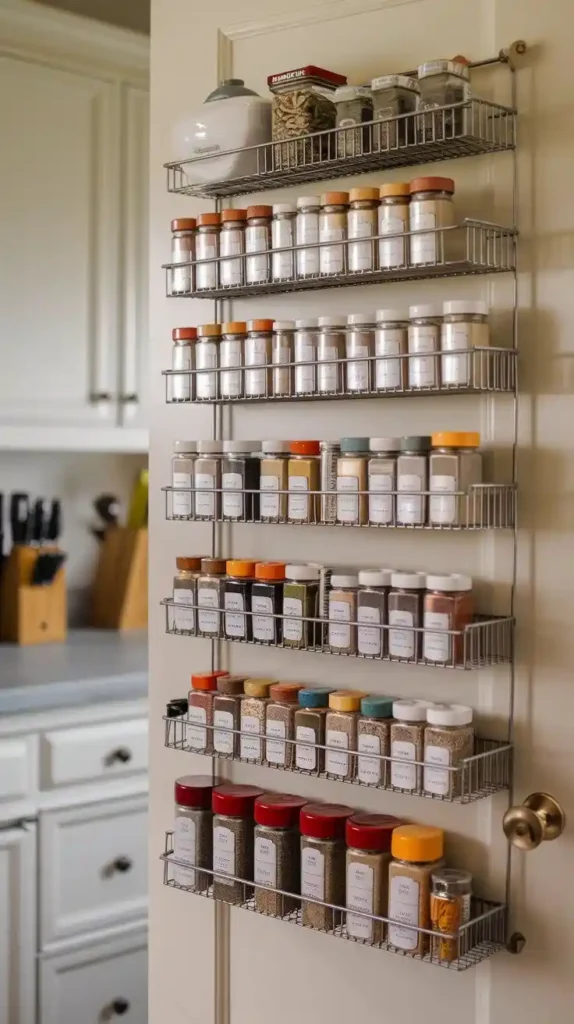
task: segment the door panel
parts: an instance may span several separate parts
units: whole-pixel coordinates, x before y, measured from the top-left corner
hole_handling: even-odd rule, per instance
[[[36,904],[35,900],[36,858],[35,825],[0,831],[0,1024],[35,1024],[36,980]]]

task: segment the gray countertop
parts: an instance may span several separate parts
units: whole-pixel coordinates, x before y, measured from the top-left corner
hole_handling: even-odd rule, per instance
[[[0,644],[0,715],[87,705],[95,702],[138,699],[147,695],[148,680],[147,659],[147,632],[141,631],[123,634],[112,631],[86,629],[70,631],[67,643],[24,647],[5,643]]]

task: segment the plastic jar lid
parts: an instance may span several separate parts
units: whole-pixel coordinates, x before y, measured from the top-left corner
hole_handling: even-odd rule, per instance
[[[219,786],[213,790],[212,799],[212,808],[215,813],[238,817],[252,818],[255,799],[263,794],[263,790],[255,786],[234,784],[228,783]]]
[[[419,572],[403,572],[399,571],[391,573],[391,586],[396,589],[411,589],[420,590],[426,588],[426,574]]]
[[[471,873],[463,870],[448,868],[442,868],[431,874],[432,889],[434,894],[439,895],[444,895],[450,897],[462,895],[467,895],[472,893],[472,887],[473,877]]]
[[[444,851],[444,833],[442,829],[434,827],[417,825],[400,825],[392,832],[391,849],[393,857],[397,859],[417,863],[432,862],[440,859]]]
[[[274,681],[270,679],[247,679],[244,684],[244,693],[248,696],[263,698],[268,697],[270,688]]]
[[[221,676],[217,681],[217,690],[222,693],[236,695],[244,693],[244,684],[246,680],[246,677],[241,675],[227,675],[225,676]]]
[[[363,86],[353,86],[347,85],[338,87],[331,98],[333,102],[348,102],[360,98],[371,98],[371,89]]]
[[[356,588],[358,585],[358,576],[351,574],[333,574],[331,577],[331,589],[348,588]]]
[[[300,811],[300,834],[319,839],[343,839],[345,834],[345,821],[353,815],[353,810],[345,805],[327,804],[308,804]]]
[[[317,328],[319,324],[318,318],[311,317],[309,318],[299,319],[295,320],[295,325],[297,330],[308,330]]]
[[[322,194],[320,198],[321,206],[342,205],[347,205],[349,202],[349,193],[344,191],[335,191],[331,192],[327,192]]]
[[[473,711],[471,707],[457,704],[446,704],[436,703],[427,708],[426,720],[428,724],[439,726],[463,726],[472,723],[473,719]]]
[[[174,453],[193,454],[197,452],[197,442],[191,441],[174,441]]]
[[[229,674],[225,672],[220,673],[216,672],[206,672],[206,673],[191,674],[191,684],[193,689],[205,691],[213,691],[217,689],[217,680]]]
[[[319,328],[324,327],[330,328],[328,327],[343,329],[346,325],[346,317],[342,314],[337,316],[320,316],[318,319],[318,324]]]
[[[355,313],[347,315],[347,326],[368,326],[374,324],[374,314],[362,313]]]
[[[363,813],[354,815],[347,819],[345,829],[347,846],[363,850],[377,852],[388,852],[391,848],[391,840],[394,829],[403,824],[401,819],[388,815]]]
[[[316,566],[308,564],[300,564],[292,563],[285,566],[285,577],[290,580],[305,582],[316,581],[320,579],[320,569]]]
[[[371,81],[371,88],[373,91],[396,87],[408,89],[412,91],[418,92],[419,88],[417,80],[409,76],[394,74],[379,76]]]
[[[225,574],[226,570],[226,560],[215,558],[207,557],[201,559],[201,572],[209,574]]]
[[[350,189],[349,197],[350,203],[362,201],[378,201],[379,197],[379,189],[372,187],[362,187]]]
[[[280,203],[276,204],[273,204],[272,209],[273,216],[285,213],[291,214],[295,213],[295,206],[290,203]]]
[[[273,319],[254,319],[247,322],[247,326],[248,332],[272,332],[274,321]]]
[[[360,707],[361,714],[368,717],[382,719],[393,717],[393,698],[381,696],[369,696],[362,699]]]
[[[219,226],[221,222],[220,213],[203,213],[198,216],[197,221],[197,226]]]
[[[229,576],[244,578],[253,578],[255,567],[255,562],[248,560],[232,559],[226,561],[226,571]]]
[[[379,189],[379,194],[380,198],[400,196],[410,196],[410,184],[407,182],[394,182],[383,184]]]
[[[358,574],[358,582],[359,586],[368,587],[386,587],[391,585],[392,570],[388,569],[368,569],[364,570],[360,570]]]
[[[400,438],[400,451],[416,451],[425,452],[429,451],[431,447],[432,437],[427,435],[413,435]]]
[[[329,696],[332,691],[328,689],[316,688],[306,688],[299,691],[298,696],[299,706],[307,708],[328,708]]]
[[[476,448],[480,446],[480,433],[476,432],[440,432],[432,435],[431,440],[432,446],[439,448],[445,447],[462,448],[468,447],[471,448]]]
[[[472,578],[464,574],[451,574],[445,575],[431,574],[426,576],[426,587],[429,591],[452,592],[472,591]]]
[[[223,442],[223,449],[224,453],[230,453],[247,454],[259,451],[261,450],[261,442],[245,440],[241,441],[237,440],[228,440]]]
[[[478,300],[451,300],[443,303],[443,315],[463,315],[467,313],[474,315],[488,315],[488,306],[486,302]]]
[[[181,570],[188,571],[193,571],[201,569],[201,556],[178,556],[176,559],[176,567]]]
[[[263,581],[284,581],[285,577],[285,563],[279,562],[257,562],[255,565],[255,579]]]
[[[467,64],[460,61],[453,61],[445,59],[441,59],[424,63],[418,67],[417,74],[419,79],[429,77],[438,74],[448,73],[468,80],[470,76],[469,68]]]
[[[197,448],[199,454],[222,454],[222,441],[217,441],[205,440],[203,441],[198,441]]]
[[[256,799],[254,806],[254,817],[257,824],[273,828],[298,828],[300,812],[307,802],[305,798],[288,794],[276,793],[265,793]]]
[[[273,326],[273,331],[294,331],[295,327],[295,321],[291,320],[286,320],[282,321],[274,321]]]
[[[291,454],[295,454],[312,456],[319,455],[320,451],[320,445],[318,440],[299,440],[290,442],[290,450]]]
[[[192,231],[196,229],[196,218],[180,218],[171,220],[171,232],[186,231]]]
[[[441,318],[443,314],[443,307],[439,304],[417,304],[409,307],[409,319],[430,318]]]
[[[369,449],[369,438],[365,437],[342,437],[340,443],[340,447],[341,453],[352,453],[367,452]]]
[[[280,682],[271,685],[269,693],[271,699],[283,703],[298,703],[298,694],[304,688],[304,684],[295,682]]]
[[[222,330],[222,327],[220,323],[208,323],[208,324],[197,325],[197,334],[202,337],[208,337],[216,339],[220,338]]]
[[[329,708],[338,711],[355,712],[360,710],[361,700],[368,695],[361,691],[341,690],[337,690],[330,693],[329,698]]]
[[[387,438],[370,438],[369,443],[369,449],[373,452],[388,452],[399,451],[401,447],[401,439],[399,438],[385,437]]]
[[[377,310],[375,315],[377,323],[382,322],[406,322],[409,318],[409,316],[405,309],[389,308]]]
[[[222,223],[236,221],[245,221],[247,214],[247,209],[223,209],[220,215]]]
[[[226,322],[221,325],[223,335],[230,334],[245,334],[247,330],[247,326],[246,322],[236,321],[229,322]]]
[[[410,181],[410,191],[411,195],[418,192],[435,191],[453,194],[455,190],[455,183],[453,179],[445,177],[419,177]]]
[[[247,219],[271,217],[273,213],[273,207],[270,205],[255,205],[247,208]]]
[[[297,209],[300,209],[310,207],[319,207],[321,202],[321,197],[318,195],[314,195],[310,196],[299,196],[297,199]]]
[[[261,443],[261,449],[264,454],[285,454],[290,453],[290,441],[280,441],[266,440]]]
[[[187,807],[201,809],[211,809],[212,801],[212,795],[214,787],[217,783],[213,781],[212,776],[191,775],[183,776],[175,780],[174,791],[175,803]]]
[[[197,327],[179,327],[172,330],[172,341],[183,340],[196,340],[197,336]]]
[[[430,702],[419,700],[406,700],[395,700],[393,703],[393,718],[401,721],[412,722],[426,722],[427,710],[431,706]]]

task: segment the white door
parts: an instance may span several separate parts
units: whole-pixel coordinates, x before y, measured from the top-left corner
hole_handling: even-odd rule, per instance
[[[34,1024],[36,1008],[36,898],[36,864],[35,825],[25,825],[0,831],[0,1024]]]

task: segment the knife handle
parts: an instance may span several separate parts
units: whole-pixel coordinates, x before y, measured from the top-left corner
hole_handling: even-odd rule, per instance
[[[12,532],[12,540],[14,545],[24,545],[28,542],[29,524],[29,501],[27,493],[17,492],[11,495],[10,504],[10,520]]]
[[[60,537],[62,529],[62,523],[61,502],[56,499],[52,501],[51,511],[48,522],[47,533],[47,539],[51,542],[55,543]]]

